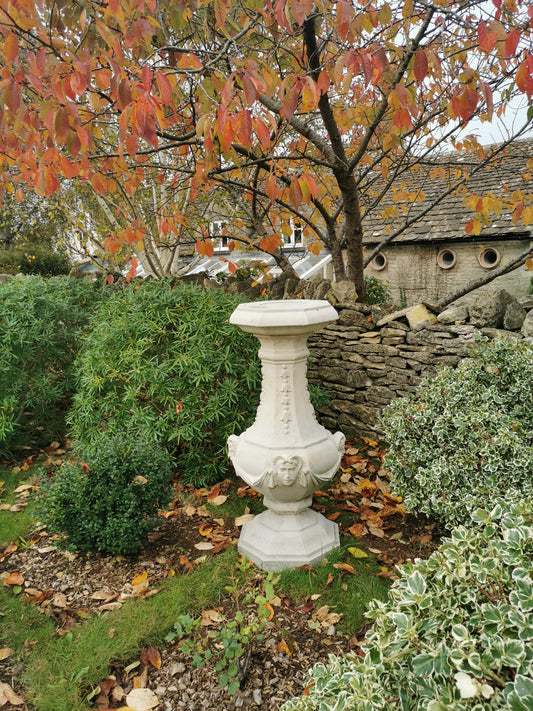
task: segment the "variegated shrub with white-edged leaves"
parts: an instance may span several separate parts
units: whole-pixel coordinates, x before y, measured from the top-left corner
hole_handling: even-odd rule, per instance
[[[286,711],[529,711],[533,708],[533,502],[529,499],[511,503],[499,500],[491,511],[478,509],[471,525],[458,527],[427,561],[418,560],[403,567],[400,579],[394,583],[387,603],[374,601],[367,615],[374,624],[363,648],[365,656],[330,657],[328,665],[318,664],[313,670],[308,695],[287,702],[282,708]]]
[[[426,514],[445,525],[449,531],[454,525],[468,523],[472,512],[479,507],[490,507],[495,498],[506,493],[519,497],[533,497],[533,344],[525,340],[501,339],[489,340],[479,335],[471,349],[470,357],[462,360],[456,368],[446,367],[440,369],[435,377],[424,379],[414,394],[393,402],[385,409],[382,424],[389,449],[383,466],[389,470],[394,493],[402,496],[409,512]]]

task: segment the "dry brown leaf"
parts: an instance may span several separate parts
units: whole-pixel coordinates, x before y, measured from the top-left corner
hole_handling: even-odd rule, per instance
[[[208,536],[214,530],[214,526],[211,524],[203,524],[199,527],[199,531],[200,535],[204,536]]]
[[[210,609],[208,610],[202,610],[201,615],[201,626],[210,626],[218,624],[224,620],[224,617],[219,610]]]
[[[4,581],[4,585],[8,586],[12,585],[13,586],[22,586],[24,582],[24,578],[20,573],[14,572],[9,575]]]
[[[23,699],[17,695],[9,685],[5,683],[0,681],[0,706],[3,706],[8,703],[14,705],[19,705],[24,703]]]
[[[7,658],[12,655],[13,651],[11,648],[7,647],[2,647],[4,648],[0,648],[0,660],[3,660]]]
[[[52,605],[55,607],[62,609],[66,609],[67,607],[67,599],[65,594],[63,593],[55,593],[52,599]]]
[[[337,563],[332,566],[335,568],[352,574],[357,575],[357,571],[350,565],[346,563]]]
[[[109,601],[113,598],[117,597],[117,594],[114,594],[108,591],[100,590],[91,594],[90,599],[98,601],[99,600]]]
[[[122,603],[117,601],[113,602],[110,602],[100,606],[98,608],[99,611],[110,611],[119,609],[122,605]]]
[[[33,485],[29,484],[23,484],[25,485],[21,485],[12,491],[15,493],[15,494],[25,492],[29,490],[34,488]]]
[[[240,527],[254,518],[254,514],[248,513],[243,515],[236,518],[235,519],[234,524],[236,527]]]
[[[158,650],[153,646],[151,645],[143,649],[141,656],[141,661],[145,664],[151,664],[154,668],[159,669],[161,668],[162,662],[161,656]]]
[[[384,538],[385,536],[384,531],[379,527],[373,523],[372,522],[368,522],[367,526],[370,533],[374,536],[380,538]]]
[[[128,708],[133,709],[133,711],[149,711],[159,705],[159,701],[158,698],[154,692],[147,688],[141,688],[139,689],[133,689],[126,697],[126,703],[128,704]]]
[[[13,505],[9,507],[9,511],[12,512],[19,512],[23,510],[24,508],[28,506],[28,502],[21,502]]]
[[[187,516],[191,517],[195,515],[197,511],[196,507],[192,506],[186,506],[184,510],[184,512]]]
[[[213,543],[207,541],[196,543],[194,547],[199,550],[204,551],[212,550],[215,547]]]
[[[226,501],[228,497],[225,495],[219,495],[211,499],[209,499],[209,503],[216,506],[219,506],[226,502]]]

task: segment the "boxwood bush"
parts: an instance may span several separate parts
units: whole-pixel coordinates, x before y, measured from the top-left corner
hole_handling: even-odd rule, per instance
[[[103,429],[119,431],[128,425],[147,434],[149,438],[162,443],[178,455],[178,469],[184,480],[200,485],[225,477],[229,463],[225,442],[230,434],[239,433],[252,422],[257,407],[260,382],[258,341],[229,323],[228,318],[239,302],[238,298],[219,291],[203,291],[196,286],[170,281],[149,281],[113,293],[101,303],[77,361],[78,385],[70,418],[74,438],[85,443],[93,441]]]
[[[450,528],[455,524],[469,522],[471,513],[479,506],[490,505],[494,498],[506,493],[533,496],[533,345],[526,341],[503,339],[490,340],[479,337],[473,347],[471,357],[463,360],[456,368],[443,367],[435,377],[424,379],[414,394],[393,402],[385,409],[382,423],[389,450],[384,466],[389,469],[393,488],[396,494],[403,496],[408,510],[427,514]]]
[[[28,443],[45,444],[64,433],[65,415],[74,386],[73,363],[83,331],[87,326],[95,304],[101,298],[102,286],[64,277],[45,279],[34,275],[0,282],[0,452],[4,457]]]
[[[368,617],[374,623],[363,648],[365,656],[330,657],[329,664],[318,664],[313,670],[309,695],[285,703],[282,711],[532,711],[533,701],[533,503],[527,500],[512,504],[498,502],[491,512],[481,509],[474,516],[474,526],[456,528],[452,534],[428,560],[406,565],[391,588],[388,603],[373,601]]]
[[[171,498],[170,484],[173,472],[171,457],[163,446],[146,440],[141,434],[127,430],[115,434],[108,432],[101,433],[90,446],[78,447],[76,460],[63,466],[53,474],[42,474],[36,500],[36,514],[52,533],[66,534],[65,545],[76,550],[92,550],[114,554],[127,554],[135,552],[140,548],[147,534],[156,525],[158,509],[166,506]]]

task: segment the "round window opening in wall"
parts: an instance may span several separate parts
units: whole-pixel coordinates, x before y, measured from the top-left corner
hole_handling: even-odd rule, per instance
[[[490,247],[482,249],[478,256],[478,260],[481,266],[486,269],[491,269],[497,267],[500,261],[501,256],[498,250],[494,248]]]
[[[439,266],[443,269],[450,269],[455,266],[456,262],[456,255],[454,251],[450,249],[442,249],[437,256],[437,262]]]
[[[374,258],[371,263],[372,268],[376,271],[382,271],[387,265],[387,257],[380,251]]]

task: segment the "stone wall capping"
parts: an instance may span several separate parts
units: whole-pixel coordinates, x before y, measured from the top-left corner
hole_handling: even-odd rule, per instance
[[[498,337],[505,338],[511,338],[520,339],[524,338],[523,334],[520,332],[491,328],[481,328],[480,331],[481,333],[489,338],[493,339]]]

